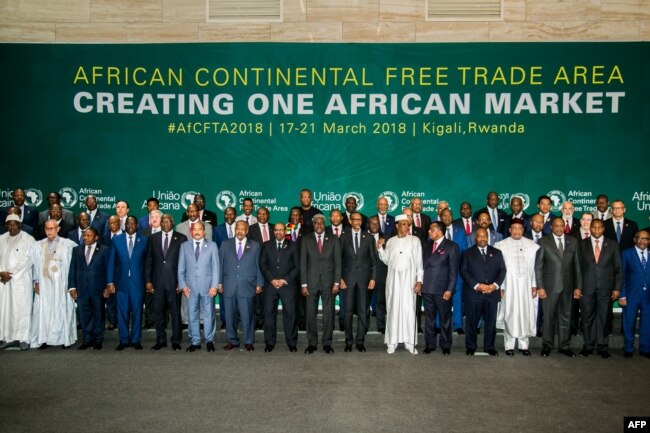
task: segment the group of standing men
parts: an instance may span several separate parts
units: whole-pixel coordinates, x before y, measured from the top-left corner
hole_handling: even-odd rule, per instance
[[[331,210],[327,227],[325,216],[311,204],[311,190],[300,191],[300,205],[292,208],[288,222],[271,225],[269,210],[261,206],[253,217],[253,199],[244,200],[241,216],[231,207],[224,210],[224,222],[217,225],[217,215],[205,209],[205,198],[199,193],[176,228],[171,215],[163,215],[155,198],[147,200],[149,214],[139,219],[128,215],[128,203],[120,200],[112,217],[98,210],[95,196],[86,197],[87,210],[78,214],[76,226],[68,221],[56,193],[49,194],[50,208],[43,216],[24,204],[24,190],[16,189],[5,219],[6,233],[0,237],[0,339],[7,346],[46,348],[50,345],[71,346],[76,340],[75,300],[84,341],[77,349],[102,349],[105,317],[119,328],[119,351],[129,347],[142,350],[143,302],[147,321],[156,327],[155,351],[167,346],[166,326],[170,317],[172,350],[181,350],[182,321],[188,321],[189,353],[200,349],[204,340],[208,351],[213,351],[217,324],[214,304],[217,293],[227,340],[224,351],[241,347],[254,351],[254,328],[263,327],[266,353],[275,350],[278,301],[282,300],[285,340],[289,351],[297,351],[298,328],[305,326],[308,344],[305,353],[314,353],[318,348],[317,315],[321,304],[323,319],[322,349],[333,354],[332,340],[335,318],[335,296],[339,296],[340,311],[339,326],[345,330],[345,351],[366,351],[364,339],[369,327],[371,298],[378,329],[384,333],[388,353],[394,353],[400,343],[415,355],[423,302],[426,355],[440,347],[444,356],[451,353],[452,331],[465,335],[466,355],[475,354],[480,326],[484,327],[483,350],[494,357],[497,322],[504,330],[506,355],[530,355],[529,338],[542,333],[544,357],[550,355],[557,333],[559,352],[571,357],[570,340],[577,313],[581,315],[585,343],[580,355],[598,354],[609,358],[607,325],[612,301],[621,297],[626,358],[633,356],[636,319],[640,315],[640,355],[650,356],[650,330],[647,258],[648,232],[624,217],[624,203],[599,196],[594,214],[585,213],[580,220],[573,217],[573,204],[563,203],[561,217],[550,214],[550,198],[541,195],[536,215],[525,214],[520,197],[512,197],[510,215],[497,208],[498,194],[489,192],[485,207],[473,214],[469,202],[460,204],[461,217],[454,221],[447,202],[439,202],[436,221],[422,213],[422,201],[416,197],[398,217],[389,216],[387,198],[377,199],[377,214],[369,218],[357,211],[356,198],[348,197],[345,211]],[[357,316],[356,334],[353,329],[353,316]],[[241,325],[243,342],[236,331]]]

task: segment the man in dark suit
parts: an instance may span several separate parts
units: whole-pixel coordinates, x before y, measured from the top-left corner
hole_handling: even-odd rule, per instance
[[[106,230],[101,240],[101,244],[110,248],[112,244],[112,239],[123,233],[120,227],[120,219],[118,215],[113,215],[108,218],[106,226]],[[115,330],[117,327],[117,311],[116,296],[110,296],[105,300],[106,310],[106,319],[108,322],[107,330]]]
[[[144,304],[143,325],[144,329],[150,329],[155,327],[155,321],[154,300],[153,291],[145,290],[144,299]],[[152,209],[149,214],[148,219],[148,225],[144,228],[140,230],[140,234],[146,237],[151,237],[152,235],[161,231],[161,221],[163,213],[158,209]]]
[[[97,209],[97,200],[95,195],[90,194],[85,197],[86,213],[88,214],[90,221],[90,226],[96,229],[100,236],[101,236],[105,233],[107,221],[108,221],[109,215],[102,211]]]
[[[350,218],[352,213],[357,212],[361,215],[362,219],[362,224],[361,229],[365,231],[367,228],[367,217],[359,212],[357,210],[358,203],[356,197],[351,195],[346,198],[345,203],[345,207],[346,211],[342,214],[343,218],[343,224],[346,229],[349,229],[351,226],[351,222]]]
[[[76,219],[77,223],[75,228],[68,233],[68,238],[73,241],[78,245],[84,245],[83,235],[90,226],[90,219],[87,213],[82,211],[78,214]]]
[[[137,234],[138,222],[136,216],[128,216],[125,223],[125,233],[116,236],[113,240],[109,254],[107,268],[107,276],[109,293],[116,295],[117,311],[117,319],[120,343],[115,350],[120,351],[130,346],[137,350],[142,350],[141,340],[142,334],[142,313],[144,289],[144,263],[146,256],[148,244],[148,238]]]
[[[625,218],[626,209],[622,200],[614,200],[611,205],[612,218],[604,221],[604,236],[617,242],[619,247],[619,251],[623,251],[634,246],[634,237],[639,230],[638,225],[635,221]]]
[[[378,217],[380,225],[380,233],[385,234],[391,235],[395,230],[395,217],[388,214],[388,208],[389,206],[387,198],[382,196],[377,199],[376,207],[378,212],[376,216]]]
[[[388,269],[387,265],[382,260],[376,260],[375,267],[375,287],[372,292],[375,303],[375,314],[378,332],[385,334],[386,320],[386,294],[385,294]],[[380,239],[386,241],[390,238],[390,234],[382,233],[380,231],[380,224],[378,216],[371,216],[368,221],[368,232],[373,238],[376,246]]]
[[[470,203],[465,201],[461,203],[460,209],[460,213],[461,217],[453,221],[453,226],[456,228],[460,228],[464,229],[465,233],[468,238],[473,237],[473,233],[477,226],[476,220],[472,218],[472,208]]]
[[[565,234],[565,224],[563,218],[557,217],[552,221],[552,235],[542,237],[538,243],[540,247],[536,264],[535,274],[537,285],[537,293],[542,303],[544,312],[543,319],[543,348],[541,354],[545,357],[549,357],[554,344],[556,329],[558,336],[558,352],[570,357],[575,357],[574,353],[570,348],[571,338],[570,325],[573,299],[579,299],[582,285],[582,277],[579,256],[579,240]]]
[[[599,194],[596,199],[596,210],[592,212],[593,218],[596,219],[601,219],[603,222],[611,218],[612,218],[612,211],[609,205],[609,200],[607,195],[603,194]]]
[[[313,232],[313,225],[304,225],[302,222],[302,208],[297,206],[292,208],[291,208],[287,225],[285,239],[296,243],[299,256],[300,254],[300,248],[303,237]],[[302,294],[300,284],[297,284],[296,303],[296,318],[297,326],[299,331],[306,331],[306,298]]]
[[[414,224],[414,218],[413,220],[414,213],[411,208],[406,208],[402,210],[402,214],[407,215],[407,220],[409,224],[409,234],[416,237],[422,241],[426,240],[426,236],[428,236],[428,232],[421,227],[416,227]],[[426,215],[420,214],[421,221],[426,220]],[[429,219],[429,226],[430,224],[430,217]],[[395,235],[396,233],[391,234]]]
[[[357,211],[350,214],[350,229],[343,234],[340,239],[342,271],[341,277],[340,290],[346,293],[345,312],[345,352],[350,352],[354,342],[358,351],[365,352],[365,337],[368,327],[368,311],[371,293],[375,286],[376,247],[373,237],[361,230],[363,218]],[[353,315],[357,314],[357,324],[356,337],[353,333]]]
[[[550,212],[552,208],[552,203],[551,198],[545,195],[539,196],[537,201],[538,213],[542,216],[544,224],[542,232],[545,236],[551,233],[551,223],[553,218],[558,216]]]
[[[182,291],[184,296],[188,301],[188,337],[192,340],[186,351],[191,352],[201,349],[201,340],[199,311],[201,311],[203,322],[203,331],[207,352],[215,352],[214,340],[216,331],[214,299],[219,287],[220,266],[218,246],[207,237],[205,228],[209,223],[198,220],[192,228],[192,238],[181,244],[178,265],[178,286]]]
[[[216,243],[219,248],[225,239],[229,239],[234,237],[235,228],[236,210],[234,207],[227,207],[224,211],[224,223],[219,224],[215,229],[213,238]]]
[[[303,237],[300,250],[301,254],[301,269],[300,274],[302,295],[307,298],[306,305],[306,313],[308,346],[304,353],[312,354],[317,348],[318,337],[317,330],[317,318],[319,298],[322,298],[323,320],[323,331],[322,338],[323,350],[329,354],[334,352],[332,347],[334,304],[334,297],[339,290],[341,275],[341,250],[339,241],[336,237],[325,234],[325,218],[320,213],[313,217],[312,224],[315,233]]]
[[[505,239],[510,236],[509,228],[513,219],[518,219],[524,221],[524,231],[527,231],[529,226],[530,215],[523,211],[523,199],[519,196],[513,195],[510,200],[510,204],[511,214],[507,215],[505,219],[503,230],[501,233]]]
[[[488,236],[488,244],[492,246],[503,239],[503,235],[500,233],[494,230],[491,218],[488,211],[482,211],[475,214],[476,218],[477,224],[479,228],[484,228]],[[468,248],[475,244],[475,236],[473,237],[467,237],[467,244]]]
[[[312,206],[312,193],[310,189],[305,188],[300,191],[299,199],[300,199],[301,225],[307,228],[306,232],[313,233],[312,221],[313,217],[317,214],[321,214],[320,210],[314,206]]]
[[[575,211],[573,203],[570,201],[566,201],[562,203],[561,210],[561,216],[565,223],[565,234],[573,237],[580,240],[580,220],[573,216]]]
[[[178,282],[178,266],[181,244],[187,240],[186,236],[173,230],[174,224],[172,216],[166,213],[161,220],[161,230],[151,235],[145,262],[145,289],[152,297],[153,320],[155,324],[156,334],[156,344],[150,349],[157,350],[167,346],[166,325],[166,313],[170,311],[172,336],[171,341],[173,351],[181,351],[182,326],[180,309],[181,305],[181,292]]]
[[[92,227],[83,233],[83,244],[74,248],[68,276],[68,284],[70,296],[76,301],[79,314],[80,324],[83,336],[82,343],[77,349],[84,350],[91,347],[95,350],[101,350],[104,337],[104,298],[108,296],[107,287],[107,261],[110,249],[98,243],[98,230]]]
[[[72,211],[64,208],[61,204],[61,195],[57,192],[50,192],[47,197],[48,205],[48,209],[41,211],[38,215],[38,226],[42,225],[47,219],[50,219],[49,212],[49,208],[54,204],[58,204],[61,208],[61,217],[65,222],[65,226],[70,227],[70,228],[74,226],[74,217]],[[60,230],[58,235],[61,237],[68,237],[62,235]]]
[[[423,267],[424,271],[421,295],[424,301],[425,323],[425,341],[426,345],[424,353],[428,354],[436,349],[436,335],[434,330],[437,314],[440,318],[440,345],[443,355],[449,355],[452,341],[451,336],[452,323],[451,318],[452,296],[456,290],[459,261],[459,249],[456,243],[444,237],[447,228],[444,222],[440,221],[431,222],[429,230],[429,239],[423,245]]]
[[[637,316],[640,315],[639,324],[639,354],[650,359],[650,297],[648,293],[650,286],[650,266],[648,266],[648,245],[650,241],[650,231],[643,230],[636,233],[634,238],[635,246],[622,252],[622,263],[623,283],[619,303],[623,310],[622,314],[624,345],[624,357],[632,358],[634,350],[634,341]]]
[[[423,206],[422,201],[419,197],[415,197],[411,199],[409,207],[411,211],[411,226],[413,227],[413,231],[417,231],[421,240],[426,238],[431,221],[431,217],[426,214],[422,213]]]
[[[501,251],[489,245],[487,230],[481,227],[475,231],[475,245],[461,253],[460,272],[464,282],[463,289],[463,298],[465,303],[466,323],[465,333],[466,355],[473,356],[477,347],[477,329],[479,320],[481,316],[485,319],[484,350],[491,356],[499,355],[494,346],[496,334],[496,321],[497,309],[500,298],[500,288],[506,276],[506,267]]]
[[[223,294],[226,313],[226,331],[228,342],[223,348],[228,351],[240,346],[240,340],[237,334],[237,323],[234,312],[238,312],[241,323],[245,349],[249,351],[254,351],[255,313],[255,296],[261,294],[264,283],[264,279],[259,264],[261,249],[260,244],[253,240],[247,239],[248,225],[245,221],[237,221],[235,229],[235,238],[229,239],[223,242],[219,254],[221,274],[219,281],[218,292]]]
[[[193,203],[197,206],[198,212],[198,219],[202,221],[210,223],[213,228],[217,226],[218,222],[218,218],[215,212],[205,209],[205,197],[202,193],[198,193],[194,196]],[[182,223],[188,219],[188,215],[185,212],[182,216],[181,221]]]
[[[273,235],[273,228],[269,223],[270,213],[266,207],[259,207],[256,213],[257,222],[249,226],[247,237],[257,242],[261,246],[266,242],[272,239]],[[261,292],[260,294],[256,295],[255,308],[255,329],[264,329],[264,319],[263,296]]]
[[[12,199],[15,207],[19,208],[20,210],[21,225],[21,230],[25,232],[25,226],[29,226],[33,229],[37,228],[39,224],[39,217],[38,210],[34,207],[25,205],[25,194],[24,190],[20,188],[16,188],[11,194]],[[2,226],[4,226],[4,218],[6,218],[8,208],[6,208],[3,213],[4,213],[2,222]]]
[[[453,224],[453,215],[450,208],[446,208],[440,212],[440,221],[445,224],[445,231],[442,235],[447,239],[454,242],[458,247],[458,259],[463,251],[467,249],[468,245],[468,240],[465,231],[462,227],[455,227]],[[456,287],[452,295],[452,314],[451,329],[459,335],[464,335],[463,322],[462,277],[457,273]],[[440,318],[438,317],[436,321],[436,329],[440,329]],[[451,340],[448,341],[451,345]]]
[[[291,352],[297,352],[297,332],[295,311],[296,307],[296,289],[300,264],[299,252],[295,243],[285,239],[286,227],[283,223],[276,223],[273,230],[274,238],[263,244],[260,259],[260,268],[265,279],[263,295],[264,313],[264,328],[265,352],[271,352],[275,347],[277,336],[276,324],[277,320],[278,300],[282,300],[283,314],[283,321],[286,344]]]
[[[151,197],[146,200],[147,210],[147,214],[139,218],[138,223],[139,221],[139,230],[144,230],[151,227],[150,218],[151,212],[155,210],[159,210],[159,201],[156,197]]]
[[[486,201],[486,207],[480,209],[474,213],[474,219],[478,220],[479,215],[483,212],[487,212],[491,222],[491,229],[497,233],[502,234],[504,230],[506,217],[506,212],[497,208],[499,200],[498,193],[492,191],[487,194]]]
[[[63,238],[67,238],[70,231],[73,229],[74,225],[73,223],[68,223],[63,217],[62,213],[63,209],[61,205],[55,203],[50,206],[50,208],[48,211],[49,219],[52,219],[58,222],[59,227],[59,231],[58,235]],[[45,222],[47,219],[39,225],[37,234],[36,239],[38,240],[45,239],[46,235],[45,230]]]
[[[325,228],[325,235],[340,239],[343,234],[350,228],[343,225],[344,220],[343,213],[340,209],[332,209],[329,215],[330,225]],[[345,330],[345,310],[346,292],[342,291],[337,292],[338,300],[338,305],[339,307],[338,318],[340,332]],[[336,308],[336,296],[334,296],[334,303]]]
[[[582,302],[581,306],[583,323],[584,345],[580,356],[590,356],[595,348],[600,356],[607,359],[611,356],[608,349],[609,334],[605,328],[610,302],[616,300],[620,293],[622,281],[620,252],[616,242],[603,236],[604,230],[603,221],[596,219],[591,222],[591,238],[581,240],[580,248],[581,252],[582,290]]]

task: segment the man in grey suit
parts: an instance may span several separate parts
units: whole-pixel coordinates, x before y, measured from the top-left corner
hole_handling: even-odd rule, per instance
[[[621,262],[618,244],[613,240],[604,237],[604,222],[596,218],[591,224],[591,238],[581,240],[580,246],[582,279],[582,302],[581,306],[584,331],[584,345],[580,355],[586,357],[593,353],[594,347],[602,358],[611,358],[608,348],[608,342],[609,336],[605,329],[610,300],[614,301],[619,297],[622,283]]]
[[[237,311],[241,322],[245,348],[249,352],[254,350],[255,314],[255,295],[262,293],[264,279],[259,264],[261,248],[259,243],[251,239],[247,239],[248,225],[245,221],[238,221],[235,227],[235,237],[223,241],[219,253],[219,258],[221,269],[218,288],[218,292],[223,295],[226,314],[226,327],[227,343],[222,349],[231,350],[240,346],[240,340],[237,334],[237,321],[235,313]]]
[[[197,221],[194,225],[192,231],[192,239],[182,243],[178,265],[178,285],[182,290],[184,296],[188,299],[189,319],[189,333],[191,340],[191,345],[187,348],[187,352],[193,352],[201,348],[201,339],[199,319],[199,308],[201,308],[203,320],[203,331],[207,349],[210,353],[214,351],[215,321],[215,313],[214,298],[217,293],[220,269],[217,245],[205,236],[205,222]]]
[[[543,307],[543,348],[541,354],[544,358],[549,356],[554,344],[555,332],[557,328],[559,353],[572,357],[576,356],[570,348],[571,337],[570,328],[572,305],[572,298],[579,299],[582,285],[582,279],[579,256],[579,241],[573,237],[565,235],[565,222],[560,216],[552,220],[552,234],[541,238],[539,242],[538,258],[535,271],[537,284],[537,293],[541,300]]]
[[[323,318],[323,331],[322,338],[323,350],[329,354],[334,352],[332,346],[334,307],[334,298],[339,290],[341,275],[341,249],[339,241],[336,237],[325,234],[325,217],[321,214],[317,214],[312,219],[314,233],[303,237],[301,247],[301,270],[300,274],[301,282],[301,294],[307,298],[306,305],[306,314],[308,346],[304,353],[311,354],[317,349],[318,336],[317,331],[317,318],[319,298],[322,298]]]
[[[356,347],[359,352],[366,352],[364,341],[368,326],[367,320],[371,291],[375,288],[376,265],[376,248],[373,236],[360,230],[363,222],[362,215],[354,211],[350,216],[350,230],[344,232],[339,239],[342,255],[342,274],[340,289],[346,291],[345,314],[345,352],[351,352],[352,344],[356,342]],[[353,335],[353,316],[356,312],[357,318],[357,326],[356,339]]]
[[[608,196],[604,194],[599,194],[596,199],[596,210],[592,212],[594,219],[599,219],[603,221],[608,220],[612,218],[612,211],[609,205],[609,201]]]
[[[198,207],[194,204],[188,205],[186,213],[189,218],[176,226],[176,231],[184,235],[189,239],[193,237],[192,230],[196,223],[200,222],[199,216],[199,212]],[[213,229],[211,224],[204,221],[205,239],[213,239],[212,233]]]

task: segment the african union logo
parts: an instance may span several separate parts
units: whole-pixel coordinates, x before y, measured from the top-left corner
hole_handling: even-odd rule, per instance
[[[183,192],[181,199],[181,204],[186,210],[189,205],[193,203],[195,197],[198,193],[194,191]]]
[[[37,207],[42,203],[42,198],[43,198],[41,190],[32,188],[30,188],[25,190],[26,201],[30,206]]]
[[[512,201],[512,197],[517,197],[521,198],[523,206],[523,209],[524,211],[529,207],[530,203],[530,199],[528,194],[522,193],[514,193],[513,195],[512,193],[511,199]]]
[[[552,208],[553,211],[560,211],[563,202],[566,201],[566,197],[564,193],[558,190],[553,190],[547,193],[547,194],[551,200]]]
[[[219,209],[223,211],[228,207],[234,207],[236,204],[236,198],[235,194],[231,191],[227,190],[223,190],[217,194],[216,199],[216,204]]]
[[[78,199],[77,192],[73,188],[65,187],[61,189],[60,188],[59,193],[61,197],[61,204],[66,208],[70,208],[74,207],[77,203]]]
[[[396,210],[399,204],[399,199],[397,195],[397,194],[392,191],[385,191],[381,193],[380,193],[378,197],[383,197],[387,199],[388,203],[388,212],[392,212]]]
[[[364,198],[362,194],[358,192],[349,192],[343,195],[343,199],[342,201],[344,206],[348,197],[353,197],[356,199],[357,205],[357,211],[359,211],[363,208],[364,204]]]

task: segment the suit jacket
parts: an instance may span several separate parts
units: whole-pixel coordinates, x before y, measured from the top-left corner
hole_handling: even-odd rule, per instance
[[[452,221],[452,233],[453,239],[450,239],[455,243],[456,243],[459,249],[459,255],[463,251],[469,247],[468,238],[465,232],[464,228],[454,226]],[[426,240],[429,240],[428,235]]]
[[[32,228],[38,227],[39,223],[39,214],[38,210],[34,207],[24,204],[22,211],[22,225],[26,225]],[[8,207],[2,209],[1,214],[2,227],[4,227],[5,219],[6,221]]]
[[[79,231],[78,227],[75,227],[74,229],[68,232],[68,239],[72,240],[73,241],[78,245],[83,245],[83,237],[79,237]]]
[[[358,234],[359,238],[359,247],[355,254],[354,247],[354,233],[351,229],[343,234],[339,240],[341,249],[341,262],[342,264],[341,277],[345,281],[347,286],[351,288],[357,285],[361,288],[368,288],[369,281],[376,279],[376,268],[377,256],[376,247],[373,236],[366,232],[362,231]]]
[[[33,227],[30,226],[23,223],[22,225],[21,223],[21,231],[22,231],[28,234],[33,237],[36,237],[34,231]],[[5,224],[1,224],[3,225],[0,225],[0,235],[6,233],[7,231]]]
[[[72,227],[75,225],[75,221],[73,213],[69,209],[62,208],[62,219],[67,223],[68,227]],[[41,211],[38,215],[38,224],[39,226],[47,220],[49,219],[49,210],[45,209],[47,210]],[[60,232],[58,236],[61,236]]]
[[[420,232],[424,234],[421,236],[421,239],[425,239],[427,235],[432,219],[429,215],[423,213],[419,213],[420,217],[421,225],[418,229],[419,233]],[[416,227],[415,222],[415,213],[413,213],[413,225],[414,229]]]
[[[381,260],[377,257],[375,267],[375,280],[376,284],[381,284],[385,285],[387,277],[388,269],[387,265]],[[383,239],[387,242],[391,235],[389,234],[383,234],[379,233],[378,236],[379,239]],[[374,236],[369,233],[369,234],[374,240]],[[376,252],[376,240],[375,242],[375,254]]]
[[[496,232],[492,229],[490,229],[489,238],[489,246],[493,246],[498,242],[502,240],[503,240],[503,235],[502,237],[501,233]],[[472,236],[468,237],[467,240],[467,244],[468,248],[469,248],[475,245],[475,233],[473,233]]]
[[[509,214],[505,217],[502,234],[504,239],[510,236],[509,229],[513,218],[513,214]],[[524,222],[524,231],[529,230],[530,215],[522,211],[521,218]]]
[[[428,237],[428,229],[426,230],[422,229],[424,228],[419,228],[414,225],[412,226],[411,227],[411,235],[416,237],[422,241],[425,241]],[[397,234],[395,230],[392,235],[393,237]]]
[[[262,229],[259,222],[254,224],[249,227],[248,236],[247,234],[248,239],[256,240],[261,246],[264,242],[262,233]],[[274,225],[267,221],[268,239],[266,240],[274,240],[273,226]]]
[[[218,247],[220,248],[223,241],[229,238],[228,235],[228,230],[225,222],[218,225],[213,232],[213,234],[212,238],[214,242],[216,242]],[[233,227],[232,232],[233,238],[234,236],[234,229]]]
[[[469,235],[465,231],[465,226],[462,217],[456,219],[452,221],[452,225],[456,228],[461,228],[465,233],[468,238],[473,236],[474,231],[475,231],[478,226],[474,219],[470,217],[470,228],[471,230]]]
[[[186,221],[180,224],[176,225],[175,230],[180,233],[184,235],[189,239],[192,239],[192,235],[190,231],[190,223]],[[210,240],[213,238],[212,231],[213,233],[212,227],[209,222],[205,222],[204,225],[205,229],[204,238]]]
[[[380,230],[381,233],[384,234],[392,235],[395,231],[396,227],[395,222],[395,217],[391,215],[387,214],[385,216],[386,221],[385,222],[385,229],[382,233],[381,228],[381,215],[377,214],[377,218],[379,218]]]
[[[620,241],[618,241],[619,250],[623,251],[634,246],[634,236],[639,229],[637,223],[624,217],[621,227],[621,234]],[[616,235],[615,222],[612,217],[604,222],[605,229],[604,234],[605,237],[616,241],[617,239]]]
[[[147,254],[144,267],[145,273],[145,283],[152,283],[155,289],[162,289],[166,291],[175,291],[178,286],[178,267],[181,245],[187,240],[186,236],[175,231],[170,232],[168,238],[168,247],[166,255],[163,252],[163,237],[164,233],[161,231],[151,235],[149,240]]]
[[[262,245],[262,249],[260,257],[260,269],[265,279],[265,290],[276,290],[271,284],[271,281],[275,279],[286,279],[288,287],[296,287],[300,268],[300,259],[298,249],[296,243],[284,239],[281,251],[277,249],[277,240],[271,239]]]
[[[430,239],[423,244],[423,266],[424,270],[422,292],[429,294],[442,294],[446,291],[455,292],[460,257],[458,245],[453,241],[443,238],[442,239],[435,252],[432,253],[434,241]]]
[[[139,233],[140,234],[146,237],[151,237],[153,233],[152,234],[152,229],[151,227],[147,227],[145,228],[140,230]],[[161,229],[157,231],[160,232],[161,230]]]
[[[506,276],[506,266],[501,251],[489,245],[487,247],[485,261],[478,246],[475,245],[461,253],[460,269],[460,273],[463,280],[463,290],[462,295],[465,302],[474,302],[486,299],[497,302],[500,300],[500,290],[496,290],[488,295],[484,295],[476,291],[474,288],[478,283],[489,284],[496,283],[500,288]]]
[[[148,214],[144,216],[139,218],[138,221],[138,227],[140,231],[149,228],[149,216]]]
[[[68,224],[63,218],[59,224],[60,229],[57,236],[64,238],[68,238],[68,235],[73,228],[74,228],[74,224]],[[36,238],[37,240],[41,240],[46,237],[45,228],[45,221],[39,225]]]
[[[347,231],[349,230],[349,226],[345,227],[342,223],[340,227],[339,225],[339,231],[338,238],[340,241],[341,236]],[[334,228],[330,225],[331,226],[327,226],[325,230],[325,234],[329,236],[335,237],[334,234]]]
[[[503,233],[506,222],[507,215],[505,211],[496,208],[498,219],[496,231],[501,234]],[[473,215],[473,220],[477,220],[479,214],[483,212],[488,212],[488,213],[492,219],[492,215],[486,206],[476,211]],[[494,222],[493,220],[491,227],[494,230]]]
[[[618,244],[614,241],[603,236],[602,239],[601,251],[598,263],[595,262],[591,238],[580,240],[581,269],[582,273],[583,292],[588,294],[593,293],[598,289],[602,291],[609,292],[613,290],[620,291],[622,283],[621,262]]]
[[[643,287],[650,288],[650,263],[647,263],[644,270],[636,248],[630,248],[622,252],[622,266],[623,280],[620,298],[635,298],[640,300],[644,294]],[[648,254],[648,248],[645,251],[645,257],[648,262]],[[646,292],[644,296],[649,296]]]
[[[611,219],[612,217],[611,207],[608,207],[608,208],[605,213],[605,217],[603,220],[605,221]],[[597,210],[593,210],[592,213],[594,219],[600,219],[600,212]]]
[[[543,288],[549,293],[573,292],[574,288],[582,288],[582,275],[581,270],[579,240],[567,235],[564,236],[564,247],[563,254],[560,254],[554,235],[543,236],[539,241],[538,259],[536,263],[535,271],[538,288]]]
[[[322,233],[322,253],[319,254],[316,233],[311,233],[303,238],[300,250],[301,256],[301,269],[300,273],[301,285],[306,285],[313,290],[329,290],[335,282],[339,284],[341,277],[342,269],[340,241],[332,235]]]
[[[348,218],[347,214],[344,210],[343,215],[343,220],[342,224],[348,231],[351,227],[351,225]],[[359,212],[361,216],[362,220],[361,230],[366,231],[367,229],[367,223],[368,217],[367,217]]]
[[[248,239],[243,249],[243,253],[241,259],[237,258],[238,241],[236,237],[224,241],[219,251],[221,274],[219,281],[223,286],[223,296],[228,297],[238,296],[245,297],[255,297],[257,286],[263,287],[264,283],[264,279],[259,264],[261,249],[260,244],[253,240]]]
[[[212,227],[216,227],[218,223],[218,218],[215,212],[205,209],[204,208],[201,218],[202,221],[210,223]],[[188,220],[188,218],[187,213],[184,212],[181,218],[181,222],[184,222]]]
[[[543,227],[542,232],[544,235],[548,235],[552,233],[552,232],[551,228],[553,219],[554,219],[560,215],[553,214],[552,212],[549,212],[549,215]]]
[[[580,226],[580,220],[576,218],[572,217],[571,220],[570,232],[567,234],[577,239],[581,239]],[[562,217],[565,221],[565,225],[566,223],[566,218]]]
[[[534,236],[531,230],[529,230],[524,233],[524,237],[531,240],[535,240],[534,237]],[[539,242],[545,236],[543,232],[540,232],[539,235],[540,236],[538,240]]]
[[[95,215],[89,227],[95,228],[100,236],[105,232],[109,216],[108,214],[98,209],[95,210]],[[85,211],[88,212],[88,210]]]
[[[141,235],[136,235],[134,242],[132,255],[129,258],[128,247],[128,235],[124,233],[114,237],[110,249],[107,266],[107,278],[110,283],[114,283],[117,291],[134,290],[142,290],[144,293],[144,263],[146,256],[148,245],[148,238]]]
[[[79,297],[90,296],[90,295],[101,296],[108,282],[107,275],[107,264],[110,248],[97,243],[91,259],[90,263],[86,264],[85,254],[86,248],[84,245],[79,245],[73,249],[68,278],[68,286],[70,289],[75,288]]]
[[[219,250],[216,244],[205,236],[201,243],[201,248],[198,261],[195,255],[195,239],[190,239],[182,243],[180,247],[178,266],[178,287],[182,289],[188,287],[193,292],[197,292],[202,296],[207,296],[210,288],[217,288],[219,283],[220,268],[219,257]]]

